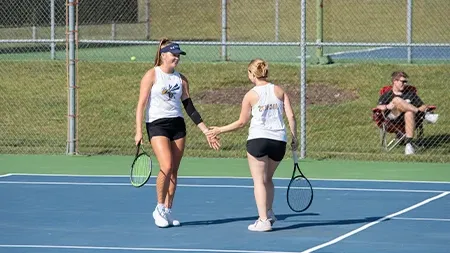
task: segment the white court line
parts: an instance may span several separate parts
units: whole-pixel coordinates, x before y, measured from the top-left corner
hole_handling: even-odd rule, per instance
[[[7,173],[8,174],[4,174],[0,175],[0,178],[11,176],[11,174]]]
[[[435,200],[443,197],[449,194],[450,194],[450,192],[443,192],[443,193],[427,199],[414,205],[399,211],[386,216],[375,221],[367,224],[349,232],[332,240],[322,244],[316,246],[301,252],[302,253],[310,253],[331,245],[332,245],[346,238],[358,233],[386,220],[390,219],[402,214],[410,211],[428,203]]]
[[[0,243],[0,248],[33,248],[56,249],[70,249],[105,250],[130,251],[157,251],[180,252],[210,252],[233,253],[299,253],[297,252],[275,251],[266,251],[244,250],[231,250],[209,249],[198,249],[176,248],[154,248],[138,247],[140,248],[134,247],[120,247],[98,246],[82,246],[60,245],[10,245],[6,244],[2,245]]]
[[[89,186],[131,186],[131,183],[118,183],[82,182],[58,182],[36,181],[0,181],[0,184],[8,184],[31,185],[66,185]],[[355,188],[321,187],[313,187],[313,190],[319,190],[342,191],[359,191],[382,192],[396,192],[419,193],[439,193],[446,192],[443,190],[425,190],[403,189],[387,189],[365,188]],[[224,185],[214,184],[177,184],[177,187],[207,188],[246,188],[253,189],[253,186],[249,185],[230,185],[222,184]],[[287,189],[287,186],[275,186],[276,189]],[[144,186],[155,186],[155,184],[147,184]]]
[[[312,178],[307,177],[309,180],[316,181],[332,181],[341,182],[339,181],[346,182],[346,181],[353,182],[383,182],[404,183],[419,183],[442,184],[450,184],[450,181],[419,181],[397,180],[387,180],[365,179],[334,179]],[[107,177],[116,178],[126,178],[130,175],[89,175],[67,174],[44,174],[22,173],[9,173],[8,176],[25,176],[48,177],[76,177],[109,178]],[[178,178],[182,178],[205,179],[240,179],[251,180],[251,177],[243,177],[221,176],[178,176]],[[290,180],[291,178],[274,177],[273,179],[280,180]],[[156,178],[153,175],[152,178]]]
[[[405,218],[399,217],[390,218],[393,220],[403,220],[420,221],[431,221],[446,222],[450,222],[450,219],[436,218]]]
[[[329,55],[340,55],[352,53],[359,53],[370,52],[380,50],[394,48],[392,47],[377,47],[379,48],[362,49],[358,50],[354,50],[344,51],[328,54]]]
[[[333,53],[325,54],[330,56],[337,55],[342,55],[352,53],[359,53],[370,52],[380,50],[394,48],[392,47],[379,47],[375,48],[365,49],[356,50],[342,51]],[[312,56],[308,55],[307,54],[306,58],[310,58]],[[297,56],[297,58],[301,58],[301,56]]]

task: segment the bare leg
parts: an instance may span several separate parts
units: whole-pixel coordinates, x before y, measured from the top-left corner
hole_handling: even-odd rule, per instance
[[[419,111],[416,107],[402,99],[398,97],[396,97],[392,100],[393,106],[394,104],[395,109],[401,112],[406,112],[410,111],[411,112],[416,113]]]
[[[176,189],[177,182],[177,178],[179,166],[184,152],[185,144],[185,138],[181,138],[176,140],[171,143],[172,157],[172,162],[173,166],[171,175],[170,179],[170,183],[165,201],[165,206],[168,208],[172,208],[173,201]]]
[[[405,120],[405,125],[406,137],[408,138],[412,138],[414,137],[415,123],[415,115],[413,112],[409,111],[407,111],[404,116]]]
[[[281,161],[275,161],[269,158],[268,161],[268,165],[267,172],[265,180],[265,186],[267,193],[267,210],[271,210],[272,208],[273,203],[274,199],[274,191],[273,176],[280,162]]]
[[[172,155],[170,141],[167,137],[161,136],[152,137],[151,142],[153,150],[157,158],[160,168],[157,178],[156,182],[156,186],[157,198],[158,204],[164,204],[166,196],[168,192],[169,184],[169,180],[171,176],[172,172],[173,165],[172,160]]]
[[[254,184],[254,191],[255,199],[258,211],[259,217],[262,220],[267,220],[267,193],[265,184],[265,180],[268,161],[268,156],[266,156],[259,158],[254,157],[247,152],[248,161],[250,169]]]
[[[394,106],[393,112],[398,112],[399,115],[402,112],[406,113],[405,114],[405,125],[406,137],[409,138],[413,138],[414,134],[415,126],[415,114],[420,110],[414,106],[402,99],[398,97],[397,97],[392,100],[392,102]]]

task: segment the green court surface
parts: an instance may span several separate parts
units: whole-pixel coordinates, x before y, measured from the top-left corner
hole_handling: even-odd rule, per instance
[[[136,62],[153,62],[156,51],[156,45],[126,45],[122,44],[97,47],[92,45],[86,48],[83,44],[79,47],[77,58],[82,61],[105,61],[122,62],[131,61],[131,57],[134,56]],[[281,62],[300,63],[301,50],[299,46],[227,46],[227,60],[233,61],[246,62],[254,58],[261,58],[269,60],[271,62]],[[216,62],[223,61],[221,46],[211,45],[182,45],[183,50],[187,52],[187,56],[183,56],[182,60],[190,62]],[[15,60],[19,61],[40,60],[50,60],[51,56],[50,51],[37,52],[31,51],[27,52],[6,53],[0,54],[0,60]],[[372,49],[363,47],[327,47],[323,49],[325,54],[337,54],[347,52],[363,52]],[[55,60],[66,60],[66,53],[63,49],[55,52]],[[306,54],[308,58],[315,55],[316,51],[316,47],[307,47]]]
[[[306,176],[311,178],[334,179],[398,180],[415,181],[450,181],[450,165],[443,163],[407,163],[385,162],[373,162],[338,160],[312,160],[308,159],[300,161],[300,166]],[[56,174],[99,175],[128,175],[133,156],[75,156],[29,155],[0,155],[0,175],[11,173]],[[238,177],[250,177],[246,159],[216,158],[198,158],[184,157],[179,171],[181,176],[215,176]],[[292,159],[284,159],[274,177],[290,177],[293,169]],[[156,163],[155,169],[159,168]],[[154,170],[153,175],[157,175]]]
[[[119,45],[121,46],[92,47],[86,48],[80,47],[77,56],[79,60],[86,61],[118,61],[116,62],[130,61],[131,56],[135,56],[137,62],[152,62],[156,52],[156,45]],[[252,58],[259,57],[270,59],[271,61],[290,62],[299,62],[300,50],[299,46],[229,46],[227,50],[228,59],[235,61],[247,61]],[[183,60],[195,62],[213,62],[222,61],[221,46],[183,45],[182,47],[188,54],[182,58]],[[49,60],[51,56],[49,51],[45,52],[34,52],[29,52],[0,54],[0,60]],[[55,59],[60,60],[66,60],[66,55],[65,51],[56,51]],[[308,53],[313,54],[313,47]]]

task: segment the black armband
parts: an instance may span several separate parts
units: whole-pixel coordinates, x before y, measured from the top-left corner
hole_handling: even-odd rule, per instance
[[[185,109],[188,115],[191,119],[196,125],[200,124],[203,121],[200,115],[196,110],[192,102],[191,98],[188,98],[182,101],[182,102]]]

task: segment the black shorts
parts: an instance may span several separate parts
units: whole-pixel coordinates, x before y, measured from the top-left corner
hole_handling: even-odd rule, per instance
[[[275,161],[281,161],[285,155],[286,149],[286,142],[282,141],[275,140],[263,138],[256,139],[252,139],[247,141],[247,152],[251,155],[258,158],[266,155],[271,159]]]
[[[182,138],[186,136],[186,127],[184,119],[181,117],[174,118],[161,118],[149,123],[147,121],[146,126],[147,132],[149,140],[155,136],[164,136],[168,138],[172,141]]]

